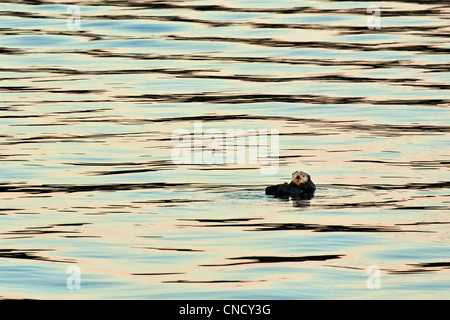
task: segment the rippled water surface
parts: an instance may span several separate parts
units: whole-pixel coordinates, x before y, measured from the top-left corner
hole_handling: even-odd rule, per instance
[[[449,34],[450,7],[447,1],[406,1],[372,2],[284,0],[273,2],[259,0],[211,1],[14,1],[0,3],[0,198],[0,296],[4,298],[123,299],[248,299],[395,299],[450,299],[449,170]],[[275,175],[262,175],[259,164],[175,164],[170,157],[176,143],[170,138],[176,129],[192,130],[200,121],[204,129],[279,129],[280,167]],[[312,200],[281,200],[264,195],[265,186],[288,181],[295,170],[308,171],[318,188]],[[373,4],[381,7],[381,29],[368,29],[366,9]],[[74,4],[81,8],[81,29],[67,28],[67,7]],[[368,289],[368,266],[381,268],[381,289]],[[70,265],[80,268],[81,289],[69,289],[66,282],[71,275]]]

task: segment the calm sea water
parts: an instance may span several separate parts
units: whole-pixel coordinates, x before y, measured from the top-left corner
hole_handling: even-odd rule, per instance
[[[259,0],[211,1],[14,1],[3,1],[0,6],[0,200],[0,294],[1,298],[66,299],[395,299],[450,299],[449,175],[449,21],[450,7],[447,1],[362,2],[284,0],[273,2]],[[178,129],[193,130],[195,121],[201,121],[204,129],[226,130],[230,128],[279,130],[280,166],[276,175],[261,175],[259,164],[177,164],[172,161],[172,133]],[[293,170],[307,171],[319,189],[312,200],[280,200],[264,195],[265,186],[289,181]],[[81,6],[81,29],[67,28],[67,6],[74,4]],[[366,25],[371,4],[381,8],[381,29],[369,29]],[[369,289],[376,273],[366,272],[371,265],[380,269],[380,289]],[[81,279],[80,290],[70,285],[77,274]]]

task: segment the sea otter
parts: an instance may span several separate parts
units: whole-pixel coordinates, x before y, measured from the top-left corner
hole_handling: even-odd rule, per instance
[[[270,186],[265,189],[265,195],[273,195],[277,197],[284,198],[292,197],[297,198],[311,199],[314,195],[314,191],[316,190],[316,186],[311,179],[310,175],[302,171],[295,171],[292,175],[292,179],[290,183],[286,183],[277,185]]]

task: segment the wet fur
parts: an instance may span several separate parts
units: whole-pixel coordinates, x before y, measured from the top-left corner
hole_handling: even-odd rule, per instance
[[[306,174],[308,179],[306,181],[299,184],[293,181],[295,176],[296,178],[297,171],[293,173],[293,179],[290,183],[286,183],[282,184],[269,186],[265,190],[265,195],[273,195],[280,198],[290,198],[288,197],[309,199],[313,197],[316,187],[311,179],[310,175]]]

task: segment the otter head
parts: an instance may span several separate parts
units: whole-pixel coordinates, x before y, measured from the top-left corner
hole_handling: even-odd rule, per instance
[[[292,182],[297,185],[300,186],[301,184],[306,182],[310,180],[310,175],[302,171],[294,171],[296,172],[292,173]]]

